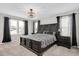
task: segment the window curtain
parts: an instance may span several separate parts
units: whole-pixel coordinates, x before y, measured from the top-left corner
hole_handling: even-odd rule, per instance
[[[61,31],[60,35],[63,36],[71,37],[72,32],[71,34],[72,30],[71,32],[72,28],[72,15],[67,15],[69,16],[64,16],[60,17],[60,33]]]
[[[39,33],[41,29],[40,28],[40,19],[38,22],[38,29],[37,33]]]
[[[25,21],[25,35],[28,35],[28,21]]]
[[[60,16],[57,16],[57,30],[59,30],[59,25],[60,21],[59,23],[60,19]]]
[[[72,16],[72,46],[77,46],[76,34],[76,20],[75,15],[77,14],[73,13]]]
[[[37,33],[39,29],[40,21],[34,21],[33,24],[33,33]]]
[[[3,41],[2,40],[3,44],[5,42],[10,42],[11,40],[10,30],[9,25],[9,18],[8,17],[4,17],[4,30]]]
[[[35,22],[33,20],[33,34],[35,31],[34,32],[35,28],[34,30],[34,24]]]

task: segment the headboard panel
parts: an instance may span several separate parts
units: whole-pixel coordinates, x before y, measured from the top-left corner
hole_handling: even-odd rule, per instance
[[[57,23],[53,24],[51,24],[41,25],[39,26],[38,33],[43,33],[44,31],[55,32],[57,31]]]

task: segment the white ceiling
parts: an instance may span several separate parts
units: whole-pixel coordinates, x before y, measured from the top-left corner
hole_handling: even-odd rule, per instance
[[[64,12],[70,11],[75,9],[79,7],[79,4],[77,3],[0,3],[0,13],[2,13],[6,14],[20,17],[25,18],[27,18],[27,13],[30,8],[34,9],[35,11],[36,12],[37,12],[38,17],[43,18],[44,17],[48,17],[52,15],[57,14]]]

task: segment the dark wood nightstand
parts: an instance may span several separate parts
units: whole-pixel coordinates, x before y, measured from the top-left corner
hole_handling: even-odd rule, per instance
[[[70,49],[71,48],[71,44],[70,37],[58,36],[57,37],[58,43],[57,44],[58,46],[62,46],[66,47]]]

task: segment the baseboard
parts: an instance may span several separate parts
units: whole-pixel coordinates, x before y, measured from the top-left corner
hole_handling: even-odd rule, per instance
[[[0,43],[0,44],[4,44],[2,43]]]
[[[79,48],[79,46],[72,46],[72,48]]]
[[[76,47],[79,48],[79,46]]]

